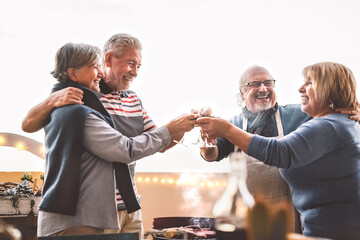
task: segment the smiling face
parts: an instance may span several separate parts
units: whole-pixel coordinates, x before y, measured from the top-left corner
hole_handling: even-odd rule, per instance
[[[119,56],[111,52],[106,54],[105,59],[105,81],[110,88],[114,91],[120,91],[129,89],[131,82],[137,77],[139,68],[140,69],[142,56],[141,55],[141,50],[136,49],[128,46],[124,50],[123,55]]]
[[[99,61],[94,62],[88,66],[86,65],[79,68],[69,68],[68,73],[71,80],[80,84],[92,90],[100,92],[99,83],[100,80],[103,76],[103,72],[102,74],[101,68],[98,62]]]
[[[313,77],[310,72],[309,70],[306,74],[304,83],[299,89],[300,94],[301,92],[301,110],[306,113],[313,118],[321,116],[323,113],[328,111],[330,109],[325,109],[325,108],[322,103],[318,100],[316,92],[316,85]]]
[[[356,112],[358,108],[358,102],[356,96],[356,81],[351,70],[341,64],[332,62],[319,62],[305,67],[302,72],[304,77],[304,84],[298,89],[301,94],[301,104],[302,110],[314,118],[322,117],[335,112],[335,109],[346,108],[349,110],[353,108]]]
[[[274,86],[266,86],[262,83],[259,87],[253,86],[244,86],[240,88],[240,92],[244,100],[246,106],[249,111],[253,113],[258,113],[262,111],[266,110],[274,106],[276,102],[276,97],[274,89]],[[259,67],[260,68],[254,68],[249,71],[247,75],[247,80],[244,84],[255,81],[259,81],[261,82],[267,80],[271,80],[272,78],[268,72],[264,69]]]

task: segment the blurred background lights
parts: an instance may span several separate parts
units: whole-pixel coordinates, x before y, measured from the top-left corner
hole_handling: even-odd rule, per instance
[[[16,146],[16,148],[19,152],[20,151],[24,150],[24,145],[22,143],[18,143]]]
[[[0,145],[3,145],[5,142],[5,138],[2,136],[0,136]]]

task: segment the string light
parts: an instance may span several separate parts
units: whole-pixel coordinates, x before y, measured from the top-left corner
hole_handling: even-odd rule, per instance
[[[43,153],[45,152],[45,146],[43,144],[40,149],[40,152]]]
[[[188,176],[187,178],[179,177],[178,179],[170,178],[172,177],[166,178],[160,178],[156,176],[149,176],[145,177],[137,177],[136,179],[137,183],[150,184],[167,184],[171,185],[175,184],[178,186],[200,187],[206,187],[210,188],[219,187],[221,188],[227,185],[226,181],[223,182],[218,180],[201,180],[203,181],[196,180],[196,177],[189,178]]]
[[[24,145],[20,143],[16,145],[16,149],[19,151],[25,150],[24,149]]]
[[[21,151],[25,150],[30,152],[38,156],[39,157],[44,159],[45,148],[44,144],[39,143],[38,141],[35,148],[34,145],[34,140],[25,137],[20,135],[9,133],[0,133],[0,146],[6,146],[15,148],[19,151]]]

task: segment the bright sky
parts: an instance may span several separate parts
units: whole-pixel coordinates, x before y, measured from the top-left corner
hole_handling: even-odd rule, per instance
[[[174,118],[195,108],[206,105],[212,106],[220,116],[227,119],[240,112],[235,97],[238,87],[237,82],[242,72],[251,65],[258,64],[268,68],[277,81],[278,100],[280,104],[299,103],[299,95],[297,90],[302,80],[301,69],[307,65],[321,61],[333,61],[341,63],[349,67],[359,80],[360,69],[359,60],[360,52],[359,3],[355,0],[251,0],[90,0],[31,0],[0,0],[0,64],[2,72],[0,94],[1,123],[0,131],[20,134],[42,142],[44,137],[43,131],[30,134],[21,131],[21,122],[30,108],[47,97],[55,80],[48,74],[54,68],[54,57],[58,48],[68,42],[84,42],[102,47],[105,42],[112,34],[122,32],[129,33],[139,38],[143,45],[143,58],[141,70],[131,89],[137,92],[150,116],[158,125],[162,125]],[[206,163],[199,155],[199,151],[194,147],[177,146],[163,154],[159,153],[139,161],[137,171],[204,172],[220,172],[228,170],[228,162]],[[43,171],[45,162],[31,154],[0,146],[0,170]],[[188,142],[196,138],[195,132],[186,137]]]

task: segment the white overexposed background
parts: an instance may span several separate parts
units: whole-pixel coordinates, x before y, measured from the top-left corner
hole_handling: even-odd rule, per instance
[[[227,119],[240,112],[235,96],[238,91],[238,78],[245,69],[255,64],[268,68],[277,81],[276,90],[279,104],[299,103],[299,95],[297,90],[302,81],[301,70],[307,65],[322,61],[335,61],[348,66],[358,79],[360,72],[359,58],[360,54],[360,8],[357,0],[246,0],[50,0],[0,0],[0,102],[1,116],[0,132],[16,133],[43,142],[44,131],[28,134],[21,131],[21,122],[30,108],[47,97],[55,81],[49,73],[54,68],[54,57],[58,48],[68,42],[84,42],[102,47],[105,42],[112,34],[124,32],[138,37],[143,45],[143,56],[142,65],[139,75],[132,84],[131,89],[137,92],[150,116],[159,125],[165,124],[171,119],[198,107],[209,105],[213,107],[219,116]],[[228,162],[210,163],[203,161],[197,148],[178,145],[165,153],[159,153],[138,161],[137,171],[148,172],[222,172],[228,170]],[[44,161],[27,152],[7,147],[0,147],[0,171],[44,171]],[[187,136],[187,140],[196,138],[196,130]]]

